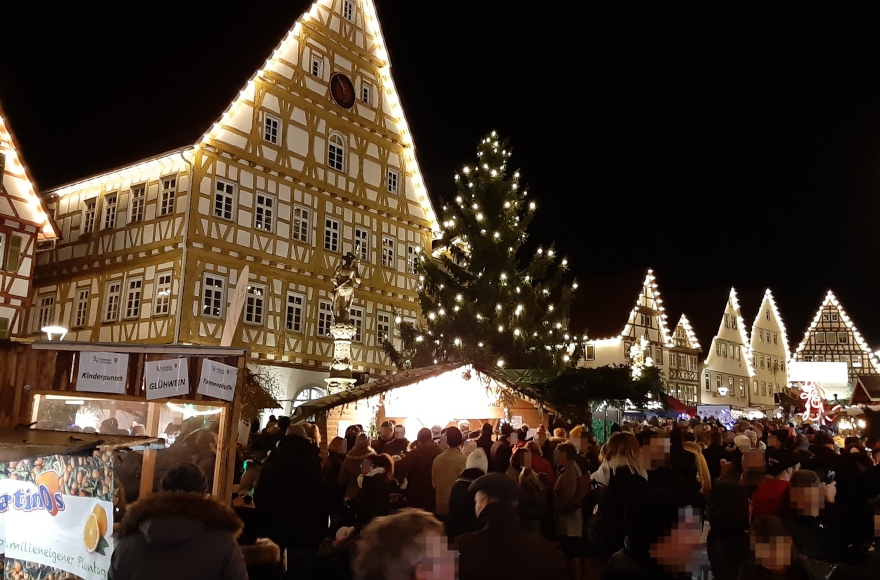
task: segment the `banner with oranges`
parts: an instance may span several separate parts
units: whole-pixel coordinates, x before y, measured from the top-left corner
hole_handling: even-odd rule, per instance
[[[113,527],[113,474],[110,456],[101,457],[47,456],[0,464],[0,551],[5,551],[4,566],[7,572],[20,572],[19,577],[37,578],[62,577],[63,572],[88,580],[106,580],[113,547],[112,533]]]

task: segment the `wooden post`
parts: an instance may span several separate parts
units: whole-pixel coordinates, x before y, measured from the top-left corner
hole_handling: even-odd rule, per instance
[[[155,473],[155,467],[157,450],[149,449],[144,451],[140,484],[139,497],[143,497],[152,493]],[[146,428],[149,435],[158,434],[160,415],[160,410],[159,403],[148,403],[147,424]]]

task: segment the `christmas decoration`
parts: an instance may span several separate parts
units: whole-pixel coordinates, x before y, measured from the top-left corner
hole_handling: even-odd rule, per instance
[[[568,309],[577,283],[568,279],[568,261],[557,255],[554,247],[537,247],[529,258],[525,257],[526,230],[534,215],[536,206],[521,183],[519,172],[509,170],[510,146],[493,132],[478,144],[476,165],[465,165],[455,179],[457,191],[452,202],[442,206],[440,222],[443,228],[431,254],[418,256],[419,292],[422,320],[419,324],[399,324],[400,350],[387,341],[384,348],[399,369],[461,360],[477,362],[500,368],[538,368],[565,367],[574,359],[567,327]]]
[[[804,411],[801,418],[805,422],[816,423],[820,425],[830,423],[829,413],[834,413],[842,407],[836,404],[833,408],[829,409],[826,403],[824,392],[819,383],[810,381],[806,381],[799,398],[804,399]]]

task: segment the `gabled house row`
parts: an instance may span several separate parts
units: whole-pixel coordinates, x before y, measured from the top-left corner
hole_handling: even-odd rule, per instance
[[[231,102],[200,137],[177,148],[43,193],[48,213],[34,192],[2,132],[0,143],[7,158],[3,195],[29,211],[11,231],[8,218],[0,232],[4,268],[15,261],[16,279],[0,272],[0,292],[15,294],[13,300],[0,300],[0,318],[20,336],[41,337],[42,327],[52,324],[69,328],[67,340],[100,342],[247,346],[255,366],[269,369],[283,389],[287,404],[323,396],[334,344],[330,331],[334,268],[348,251],[358,257],[361,280],[351,314],[357,332],[352,345],[355,373],[380,376],[394,371],[381,346],[386,338],[394,339],[396,321],[417,319],[415,262],[439,228],[416,158],[412,137],[391,75],[391,66],[373,0],[317,0],[299,17],[262,66],[241,87],[229,86]],[[56,237],[47,215],[53,216],[58,238],[47,250],[34,254],[37,238]],[[21,257],[10,262],[12,242],[21,238],[14,249]],[[23,327],[24,311],[31,308],[29,327]]]
[[[794,352],[789,351],[787,330],[771,291],[765,290],[760,306],[750,326],[745,322],[735,289],[731,289],[724,305],[718,329],[704,352],[686,315],[682,314],[673,331],[668,330],[665,311],[653,272],[649,270],[643,281],[635,302],[626,319],[621,307],[622,331],[605,338],[594,337],[589,328],[584,338],[584,356],[578,366],[592,367],[614,364],[630,365],[634,356],[649,357],[653,365],[660,368],[669,395],[688,405],[727,405],[740,412],[757,411],[766,412],[776,407],[776,397],[789,383],[789,366],[790,362],[846,362],[855,403],[880,399],[875,384],[880,373],[878,360],[830,290]],[[614,324],[608,316],[609,299],[590,295],[587,287],[587,309],[590,304],[602,305],[606,328]],[[622,293],[617,280],[605,297]]]

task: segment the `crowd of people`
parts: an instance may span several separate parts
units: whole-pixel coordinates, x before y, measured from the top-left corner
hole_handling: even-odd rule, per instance
[[[411,442],[403,426],[385,420],[373,439],[357,424],[329,441],[322,457],[320,431],[312,424],[291,425],[287,417],[279,417],[253,436],[244,452],[250,457],[238,487],[245,504],[236,509],[244,528],[239,540],[245,552],[258,541],[274,545],[286,561],[258,577],[249,562],[250,579],[279,577],[299,579],[477,579],[520,576],[554,579],[704,578],[731,579],[771,578],[840,579],[880,578],[880,556],[874,552],[880,525],[880,441],[855,437],[842,439],[826,429],[768,421],[740,421],[728,428],[711,418],[680,421],[657,419],[613,425],[611,435],[602,445],[582,426],[571,429],[483,424],[472,430],[469,421],[419,431]]]

